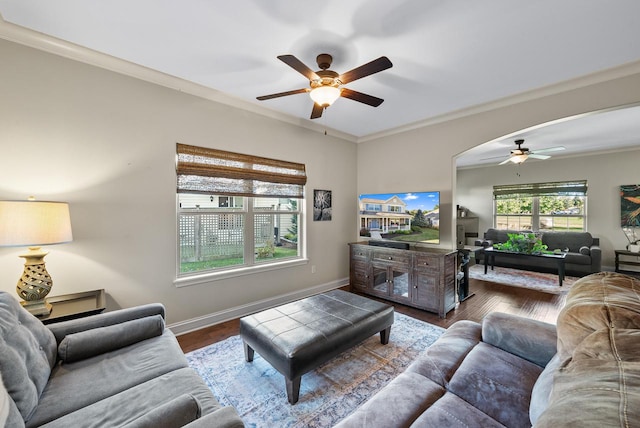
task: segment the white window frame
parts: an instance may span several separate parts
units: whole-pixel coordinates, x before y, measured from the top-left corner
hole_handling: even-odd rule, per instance
[[[176,143],[176,168],[177,180],[176,203],[176,276],[174,284],[178,287],[209,282],[215,280],[308,264],[306,244],[306,220],[304,190],[306,176],[304,164],[224,151],[210,148],[190,146]],[[243,263],[239,265],[209,269],[193,272],[181,272],[181,255],[180,216],[197,212],[215,214],[234,214],[244,216],[243,241]],[[258,261],[255,255],[257,249],[254,225],[255,215],[297,215],[297,256],[267,260],[262,258]],[[298,201],[296,210],[282,210],[273,206],[266,208],[258,206],[254,207],[254,202],[264,198],[289,199]],[[244,198],[243,208],[219,207],[214,195],[235,198]],[[206,195],[206,203],[190,203],[191,208],[181,208],[179,195],[195,194]]]
[[[308,264],[305,241],[306,229],[304,210],[305,205],[305,199],[297,199],[298,207],[296,211],[288,210],[265,210],[258,207],[254,209],[254,200],[261,198],[245,197],[244,208],[206,208],[202,209],[194,208],[181,208],[177,202],[176,228],[177,226],[176,277],[174,283],[177,287],[199,284],[206,282],[279,269]],[[244,264],[221,268],[204,270],[195,272],[180,272],[181,266],[181,252],[179,223],[181,214],[189,215],[194,213],[211,214],[227,214],[231,215],[238,214],[243,216],[244,220],[243,239],[244,243],[243,248]],[[298,255],[272,261],[256,260],[255,253],[254,219],[256,214],[292,215],[298,213]]]
[[[531,229],[533,232],[554,231],[554,229],[539,228],[541,223],[540,218],[545,217],[557,218],[576,217],[582,218],[583,227],[582,231],[588,231],[588,226],[587,207],[588,199],[586,190],[587,184],[585,179],[580,181],[571,181],[556,183],[545,183],[523,184],[522,187],[524,189],[522,193],[518,193],[517,189],[518,185],[510,186],[494,186],[494,192],[501,187],[514,187],[513,194],[515,200],[517,196],[528,197],[532,199],[530,214],[521,214],[517,213],[497,214],[497,204],[500,199],[493,197],[493,227],[498,229],[498,217],[531,217]],[[579,197],[583,198],[583,209],[581,214],[540,214],[540,196],[574,197]],[[526,192],[534,192],[531,187],[540,186],[546,188],[553,187],[554,184],[561,188],[564,183],[569,186],[578,186],[583,183],[584,189],[584,194],[578,194],[563,193],[553,194],[549,193],[543,194],[529,194]]]

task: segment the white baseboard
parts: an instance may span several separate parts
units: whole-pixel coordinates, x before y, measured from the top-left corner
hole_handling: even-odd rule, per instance
[[[235,307],[196,318],[171,324],[167,326],[175,335],[181,335],[227,321],[238,318],[270,308],[334,289],[345,286],[349,284],[349,278],[343,278],[338,280],[304,289],[267,299],[240,306]]]

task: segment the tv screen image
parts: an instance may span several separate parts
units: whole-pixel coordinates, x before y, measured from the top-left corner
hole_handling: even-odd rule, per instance
[[[374,239],[379,239],[418,243],[439,244],[439,199],[440,195],[438,191],[429,192],[411,192],[389,193],[363,194],[359,196],[359,216],[360,236],[370,237]]]

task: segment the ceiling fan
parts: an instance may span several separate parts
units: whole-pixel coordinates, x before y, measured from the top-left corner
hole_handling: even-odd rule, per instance
[[[510,162],[517,164],[521,164],[529,158],[538,159],[544,160],[550,158],[551,156],[540,153],[545,153],[557,151],[565,150],[565,147],[560,146],[537,150],[536,152],[531,151],[527,148],[521,146],[524,144],[524,139],[519,139],[514,141],[517,146],[517,149],[511,150],[509,157],[500,163],[499,166]]]
[[[329,69],[333,60],[330,54],[323,53],[317,56],[316,61],[320,70],[314,72],[293,55],[283,55],[276,57],[309,79],[309,88],[304,88],[257,97],[260,101],[302,93],[309,93],[314,103],[310,119],[315,119],[321,117],[324,109],[330,106],[338,97],[343,97],[375,107],[379,106],[384,100],[373,96],[342,87],[343,85],[392,67],[392,63],[387,57],[383,56],[370,62],[355,68],[341,75]]]

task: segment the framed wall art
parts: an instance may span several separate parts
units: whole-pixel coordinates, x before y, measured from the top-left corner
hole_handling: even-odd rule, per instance
[[[332,220],[332,192],[329,190],[320,190],[314,189],[313,216],[313,221],[328,221]]]

